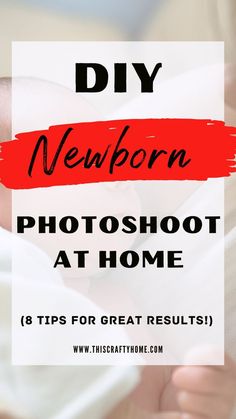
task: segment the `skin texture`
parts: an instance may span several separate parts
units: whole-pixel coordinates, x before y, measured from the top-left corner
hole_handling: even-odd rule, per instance
[[[191,367],[179,368],[174,372],[172,380],[178,391],[177,398],[180,408],[184,412],[188,412],[188,416],[186,418],[196,419],[205,418],[225,419],[230,417],[235,401],[236,375],[236,367],[234,362],[227,356],[225,362],[225,367]]]

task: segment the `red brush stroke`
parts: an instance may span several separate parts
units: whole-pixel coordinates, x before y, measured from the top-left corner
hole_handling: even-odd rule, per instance
[[[147,119],[143,120],[127,120],[111,121],[52,126],[47,130],[23,133],[16,135],[16,140],[1,143],[0,180],[5,186],[12,189],[27,189],[41,187],[124,180],[206,180],[210,178],[225,177],[236,171],[235,163],[236,143],[236,128],[225,126],[224,122],[207,120],[173,119]],[[148,156],[155,149],[165,149],[169,154],[175,149],[186,149],[187,158],[191,158],[191,162],[186,167],[182,168],[175,164],[169,169],[166,155],[162,155],[150,170],[145,163],[136,169],[131,168],[128,163],[114,169],[113,175],[109,173],[109,158],[126,124],[130,127],[122,142],[122,147],[126,148],[131,156],[137,149],[144,148]],[[41,147],[32,171],[32,177],[27,173],[37,141],[42,134],[48,138],[48,160],[50,164],[65,132],[69,127],[73,128],[63,147],[52,175],[45,174],[43,168],[42,147]],[[65,154],[73,147],[78,147],[79,151],[77,158],[85,155],[89,148],[96,152],[104,152],[108,144],[110,146],[107,158],[101,168],[93,166],[89,169],[85,169],[82,163],[72,169],[65,167],[64,160]]]

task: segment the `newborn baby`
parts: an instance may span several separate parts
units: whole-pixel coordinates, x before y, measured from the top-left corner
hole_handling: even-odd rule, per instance
[[[9,385],[8,401],[5,411],[14,417],[31,418],[64,419],[77,418],[96,419],[105,417],[110,410],[109,419],[221,419],[229,419],[235,401],[236,383],[236,365],[227,355],[224,367],[193,367],[189,366],[176,368],[164,367],[147,367],[142,370],[140,382],[137,386],[138,373],[135,367],[120,368],[111,367],[111,379],[114,372],[118,370],[120,374],[115,383],[110,379],[103,393],[97,396],[93,386],[99,388],[103,375],[108,370],[104,367],[86,367],[86,372],[82,373],[83,367],[72,368],[66,367],[37,367],[37,373],[33,367],[17,369],[8,365],[9,373],[14,378],[5,384]],[[1,80],[0,87],[0,105],[1,109],[0,138],[5,140],[10,138],[10,80]],[[5,238],[11,235],[5,231],[11,228],[11,191],[1,187],[0,192],[1,209],[0,216],[0,238],[6,243]],[[11,408],[11,401],[16,400],[13,388],[14,381],[25,387],[21,389],[25,396],[20,398],[22,405],[21,409]],[[89,405],[83,410],[83,386],[86,380],[90,396]],[[56,283],[60,283],[61,279],[59,274],[54,274],[54,279],[48,264],[48,278]],[[205,359],[212,356],[211,352],[192,354],[192,363],[199,356]],[[8,286],[4,280],[5,272],[1,264],[0,279],[0,286],[4,289]],[[2,327],[10,331],[10,320],[5,313]],[[44,264],[37,258],[39,264],[34,266],[34,270],[40,270]],[[1,362],[3,369],[7,367],[6,358],[2,358]],[[55,93],[65,95],[58,87],[54,86]],[[70,383],[72,379],[74,385],[70,388],[69,383],[64,390],[64,382]],[[57,395],[62,391],[64,395],[65,403]],[[123,399],[122,403],[114,409],[118,402]],[[129,392],[137,385],[131,396]],[[49,399],[48,403],[45,407],[45,398]],[[19,247],[23,247],[23,242],[19,242]],[[0,400],[4,398],[4,394],[0,394]],[[7,374],[3,380],[8,380]],[[26,373],[28,379],[24,379]],[[33,252],[37,253],[36,247]],[[10,294],[6,293],[8,299]]]

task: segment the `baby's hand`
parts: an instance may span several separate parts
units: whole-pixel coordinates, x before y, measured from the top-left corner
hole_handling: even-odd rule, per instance
[[[225,366],[220,367],[202,366],[187,366],[179,367],[173,374],[173,383],[178,390],[177,399],[182,412],[181,419],[229,419],[235,404],[236,398],[236,363],[227,356],[225,358]]]

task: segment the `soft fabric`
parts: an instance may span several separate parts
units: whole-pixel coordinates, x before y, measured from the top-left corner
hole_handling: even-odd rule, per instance
[[[0,228],[0,412],[4,411],[25,419],[101,419],[134,388],[138,381],[139,373],[135,367],[120,367],[106,366],[58,367],[38,366],[20,367],[11,365],[11,284],[12,280],[11,267],[11,254],[12,248],[17,248],[22,258],[22,263],[28,266],[25,277],[17,279],[22,282],[22,288],[33,287],[35,292],[41,293],[43,287],[47,289],[49,299],[55,295],[62,296],[66,304],[77,304],[81,307],[87,304],[92,308],[93,304],[77,293],[65,289],[59,274],[53,270],[49,259],[41,250]]]

